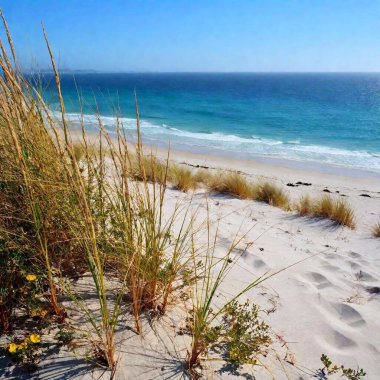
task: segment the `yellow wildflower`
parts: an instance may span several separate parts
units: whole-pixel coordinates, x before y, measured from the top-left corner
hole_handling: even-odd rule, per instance
[[[17,351],[18,345],[14,343],[12,343],[10,344],[8,349],[10,353],[15,353]]]
[[[32,282],[36,280],[37,278],[37,276],[33,274],[29,274],[26,276],[26,280]]]
[[[31,334],[29,338],[32,343],[40,343],[41,340],[40,335],[36,334]]]

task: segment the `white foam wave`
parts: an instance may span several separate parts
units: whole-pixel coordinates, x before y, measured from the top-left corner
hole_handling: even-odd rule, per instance
[[[163,142],[168,142],[195,147],[207,147],[240,154],[269,156],[294,160],[323,162],[331,164],[375,170],[380,172],[380,152],[370,152],[359,150],[352,151],[338,148],[318,145],[307,145],[301,144],[300,140],[283,141],[265,138],[257,136],[244,137],[231,134],[225,134],[218,132],[204,133],[206,132],[192,132],[165,125],[167,124],[158,125],[142,119],[140,125],[143,136],[146,138]],[[136,120],[132,118],[118,118],[124,129],[134,131],[136,127]],[[102,116],[101,119],[106,128],[112,131],[116,124],[116,117]],[[89,128],[98,126],[98,120],[96,116],[92,115],[83,115],[85,123]],[[67,116],[68,120],[75,124],[79,122],[81,115],[74,113],[69,113]]]

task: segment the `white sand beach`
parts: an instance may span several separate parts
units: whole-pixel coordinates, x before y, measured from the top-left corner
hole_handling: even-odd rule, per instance
[[[227,300],[259,276],[289,267],[266,281],[243,296],[242,300],[249,298],[260,306],[260,317],[269,324],[275,338],[266,358],[257,366],[246,366],[238,371],[223,370],[222,361],[205,361],[203,370],[206,379],[304,379],[315,378],[318,369],[322,367],[320,357],[323,352],[335,362],[353,368],[365,368],[367,380],[378,380],[380,372],[380,323],[378,318],[380,307],[380,240],[371,236],[371,228],[380,218],[380,179],[372,177],[347,177],[263,164],[252,161],[243,161],[172,151],[170,160],[189,167],[209,167],[205,170],[238,170],[252,181],[269,179],[282,186],[294,201],[304,194],[315,196],[322,195],[326,188],[335,197],[345,197],[355,211],[357,226],[355,230],[335,225],[330,221],[297,216],[294,212],[288,212],[264,203],[211,193],[202,188],[187,194],[168,188],[164,210],[170,214],[178,201],[191,203],[191,209],[197,212],[199,222],[206,218],[208,206],[210,219],[218,225],[218,251],[226,251],[238,232],[246,235],[235,253],[239,258],[219,291],[218,298]],[[151,324],[145,321],[143,339],[128,328],[117,332],[118,364],[114,379],[175,379],[186,378],[182,366],[191,338],[179,333],[184,324],[184,310],[179,303],[171,307],[167,315]],[[111,373],[93,369],[71,353],[61,350],[43,360],[37,373],[30,378],[47,379],[73,378],[78,379],[109,378]],[[155,149],[154,153],[163,158],[166,154],[164,150]],[[206,244],[206,240],[197,243]]]
[[[287,342],[299,367],[318,368],[320,354],[325,353],[336,361],[352,367],[360,366],[366,369],[368,379],[377,379],[380,373],[380,332],[378,316],[380,309],[380,241],[371,236],[371,228],[380,218],[380,179],[372,177],[347,177],[267,165],[251,161],[241,161],[172,152],[171,157],[177,162],[223,169],[239,170],[254,181],[262,177],[273,180],[286,188],[291,198],[295,200],[301,195],[308,194],[315,196],[321,195],[326,188],[337,197],[344,195],[355,211],[357,226],[355,230],[336,226],[327,220],[319,220],[302,217],[259,202],[240,200],[228,196],[210,195],[208,200],[213,218],[222,217],[219,232],[221,238],[227,242],[232,240],[239,226],[254,226],[245,239],[254,243],[240,260],[229,283],[225,285],[226,289],[237,289],[252,281],[253,277],[269,271],[276,271],[300,260],[307,259],[266,281],[261,288],[249,294],[260,306],[271,310],[265,318],[274,330]],[[204,203],[204,193],[197,190],[193,202]],[[285,184],[298,182],[312,184],[292,187]],[[185,196],[170,190],[169,198]],[[308,378],[301,372],[289,378]]]

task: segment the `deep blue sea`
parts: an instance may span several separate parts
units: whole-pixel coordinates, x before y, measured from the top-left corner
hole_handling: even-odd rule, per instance
[[[100,74],[63,74],[61,79],[63,92],[70,119],[74,121],[78,119],[79,106],[76,85],[80,92],[88,125],[93,127],[94,119],[93,114],[98,111],[103,116],[106,127],[112,132],[115,122],[115,113],[122,115],[125,128],[132,131],[135,127],[135,115],[133,94],[136,89],[142,123],[142,129],[145,140],[160,145],[170,142],[172,148],[244,158],[270,158],[293,161],[342,166],[380,173],[380,74],[279,74],[244,73],[239,74],[149,73],[140,74],[136,73]],[[53,91],[48,88],[44,95],[55,110],[58,105]]]

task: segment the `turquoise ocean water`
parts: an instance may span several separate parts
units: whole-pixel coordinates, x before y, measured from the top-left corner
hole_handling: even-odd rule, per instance
[[[122,117],[125,128],[133,133],[135,122],[133,95],[135,89],[138,96],[143,135],[146,141],[161,145],[170,143],[172,147],[192,151],[242,158],[268,160],[282,160],[299,164],[306,163],[321,166],[343,167],[380,174],[380,74],[199,74],[172,73],[163,74],[149,73],[139,74],[135,73],[100,74],[62,74],[62,88],[70,120],[77,122],[79,109],[76,86],[80,91],[89,128],[94,127],[94,113],[97,109],[104,118],[105,126],[112,132],[115,122],[115,112]],[[49,84],[45,96],[53,109],[58,107],[52,84]],[[52,78],[45,74],[46,84]]]

